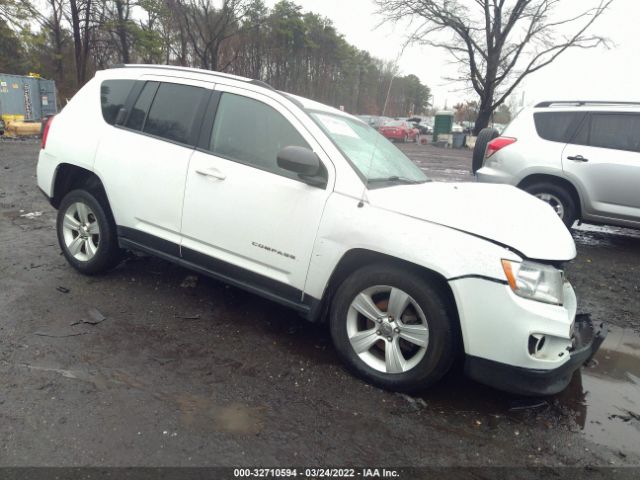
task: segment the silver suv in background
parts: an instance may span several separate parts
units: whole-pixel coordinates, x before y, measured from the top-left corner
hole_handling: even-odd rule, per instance
[[[473,154],[473,170],[479,182],[502,183],[517,186],[550,204],[569,228],[577,220],[591,223],[640,228],[640,102],[546,101],[522,110],[499,137],[495,129],[484,129],[479,134]]]

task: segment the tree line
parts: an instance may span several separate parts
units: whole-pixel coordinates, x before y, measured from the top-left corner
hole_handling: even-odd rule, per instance
[[[177,65],[215,70],[262,80],[276,88],[307,97],[359,114],[381,115],[398,116],[423,113],[429,106],[430,90],[414,74],[399,76],[393,63],[379,59],[347,42],[330,20],[315,13],[307,12],[290,0],[282,0],[269,9],[262,0],[68,0],[0,0],[0,72],[19,74],[34,72],[55,80],[61,98],[70,98],[97,70],[121,63],[144,63]]]

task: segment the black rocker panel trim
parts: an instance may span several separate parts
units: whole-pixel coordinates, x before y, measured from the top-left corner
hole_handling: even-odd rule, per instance
[[[183,260],[192,264],[197,265],[207,270],[214,272],[219,276],[230,281],[239,280],[243,283],[276,295],[292,303],[299,303],[302,296],[302,292],[296,288],[255,273],[188,248],[182,247],[182,256]]]
[[[299,300],[303,297],[303,292],[294,287],[201,253],[188,248],[182,247],[174,243],[132,228],[118,226],[119,247],[135,250],[140,250],[205,275],[232,285],[294,309],[301,313],[310,320],[315,320],[313,306],[320,302],[309,295],[304,295],[304,301]]]
[[[120,244],[122,240],[130,240],[138,244],[144,245],[155,252],[159,252],[169,256],[180,257],[180,249],[179,245],[150,234],[131,228],[118,226],[117,231],[119,242]]]

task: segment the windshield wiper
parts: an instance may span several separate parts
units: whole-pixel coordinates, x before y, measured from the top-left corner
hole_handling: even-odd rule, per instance
[[[368,179],[366,184],[379,183],[394,183],[413,184],[417,184],[424,183],[428,180],[415,180],[397,176],[393,176],[385,177]]]

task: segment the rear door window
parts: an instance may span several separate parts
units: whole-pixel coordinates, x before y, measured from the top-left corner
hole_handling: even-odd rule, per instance
[[[151,81],[146,83],[137,99],[127,120],[126,127],[136,130],[142,130],[150,107],[159,85],[159,83]]]
[[[143,128],[143,132],[163,138],[168,140],[190,145],[195,145],[192,136],[194,124],[201,103],[206,99],[205,95],[206,91],[204,88],[168,83],[161,83],[154,98]]]
[[[535,112],[534,119],[536,130],[539,136],[546,140],[564,143],[569,143],[575,132],[584,118],[585,112]]]
[[[134,80],[128,80],[117,79],[113,80],[106,80],[102,82],[100,89],[100,94],[102,113],[104,119],[109,125],[114,125],[119,111],[121,107],[125,106],[127,98],[135,82]]]
[[[218,106],[209,148],[214,154],[284,176],[298,179],[296,174],[280,168],[277,164],[277,153],[286,146],[300,146],[310,148],[307,143],[296,129],[283,115],[267,104],[247,97],[223,92]]]
[[[589,135],[588,144],[595,147],[640,152],[640,115],[634,114],[598,113],[592,113],[589,129]]]

